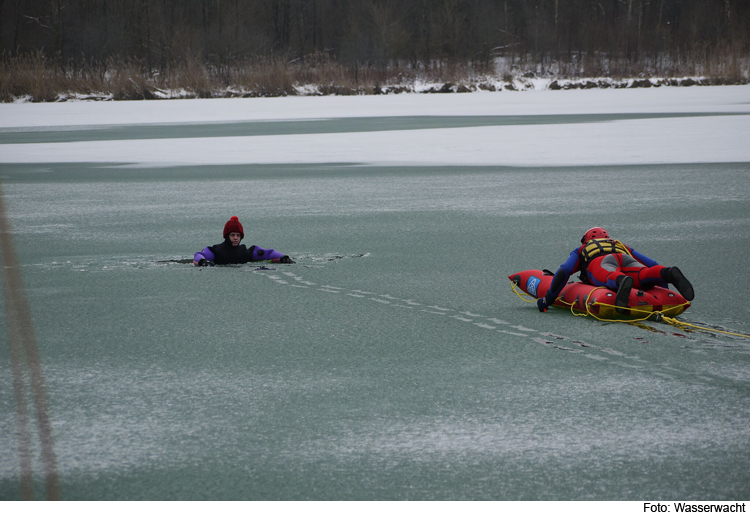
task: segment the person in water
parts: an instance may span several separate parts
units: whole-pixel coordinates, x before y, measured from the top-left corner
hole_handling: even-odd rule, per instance
[[[239,242],[244,238],[244,229],[237,216],[232,216],[230,220],[225,224],[223,232],[224,242],[216,245],[206,247],[202,250],[195,253],[193,264],[197,266],[208,266],[232,264],[242,264],[257,261],[265,261],[269,260],[274,263],[294,264],[289,256],[272,249],[267,249],[254,245],[249,248]]]
[[[581,239],[581,246],[573,250],[568,258],[559,268],[555,274],[546,296],[537,300],[538,309],[542,312],[546,312],[547,308],[552,305],[572,274],[580,270],[582,282],[616,291],[615,305],[617,312],[623,312],[628,304],[630,292],[634,286],[640,289],[647,289],[656,285],[666,287],[668,282],[672,284],[688,302],[694,299],[694,291],[691,284],[677,267],[667,267],[660,265],[655,261],[618,241],[610,238],[607,231],[599,226],[588,230]]]

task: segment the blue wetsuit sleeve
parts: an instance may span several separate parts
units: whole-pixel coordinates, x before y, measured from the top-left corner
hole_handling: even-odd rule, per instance
[[[208,261],[215,261],[215,256],[208,246],[204,248],[204,249],[194,254],[194,262],[198,263],[201,259],[205,259]]]
[[[555,300],[568,281],[569,277],[579,269],[579,249],[577,248],[571,252],[569,257],[559,268],[555,274],[549,289],[545,297],[550,306]]]
[[[577,248],[570,252],[570,255],[567,260],[559,267],[565,270],[569,276],[579,270],[580,253],[580,249]]]
[[[631,253],[633,257],[646,266],[649,267],[657,266],[658,264],[657,262],[649,257],[642,254],[638,252],[632,248],[628,247],[628,248]]]

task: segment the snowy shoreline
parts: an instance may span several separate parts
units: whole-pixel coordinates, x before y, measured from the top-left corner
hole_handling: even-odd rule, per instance
[[[455,93],[578,90],[710,86],[735,86],[744,84],[723,79],[703,76],[677,77],[653,77],[618,79],[607,77],[576,78],[539,77],[532,75],[516,77],[509,81],[493,78],[482,78],[466,82],[429,82],[417,80],[413,82],[375,86],[370,94],[362,89],[354,89],[332,85],[308,84],[293,86],[294,93],[279,92],[260,89],[255,90],[229,86],[221,90],[214,90],[209,93],[182,88],[178,89],[163,89],[153,86],[144,89],[138,98],[117,99],[112,93],[60,93],[54,102],[90,101],[167,100],[195,99],[256,98],[265,98],[338,95],[343,96],[408,94],[446,94]],[[31,95],[15,98],[10,104],[37,102]]]

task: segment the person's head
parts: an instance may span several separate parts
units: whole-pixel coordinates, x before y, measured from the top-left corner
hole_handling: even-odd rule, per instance
[[[609,237],[607,230],[603,228],[599,227],[593,227],[586,232],[581,239],[581,243],[584,244],[589,241],[593,239],[608,239]]]
[[[232,216],[230,220],[226,223],[224,227],[223,234],[224,238],[230,241],[233,246],[237,246],[244,237],[244,230],[237,216]]]

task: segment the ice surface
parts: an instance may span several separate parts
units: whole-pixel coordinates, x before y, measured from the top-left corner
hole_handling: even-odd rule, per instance
[[[43,364],[63,500],[192,499],[640,500],[644,498],[735,499],[750,493],[750,341],[715,333],[693,333],[663,325],[604,324],[557,310],[542,314],[512,293],[506,276],[516,270],[559,266],[584,230],[596,224],[664,264],[678,264],[696,286],[696,301],[681,319],[720,330],[748,332],[750,287],[745,270],[750,257],[750,166],[747,162],[748,115],[720,116],[715,113],[749,112],[748,87],[661,88],[657,89],[468,94],[0,105],[0,133],[23,129],[34,142],[47,131],[99,127],[102,141],[78,141],[0,145],[2,185]],[[257,120],[317,120],[353,117],[436,116],[445,118],[445,128],[365,132],[274,135],[260,127],[252,137],[207,138],[107,140],[115,126]],[[234,213],[243,220],[247,242],[290,253],[295,265],[198,268],[179,262],[206,245],[219,242],[222,224]],[[0,499],[19,499],[20,466],[7,321],[0,319]],[[615,121],[455,127],[449,116],[619,115],[649,112],[655,117]],[[43,497],[42,462],[37,443],[31,445],[36,494]],[[664,117],[665,113],[697,113],[705,116]]]

